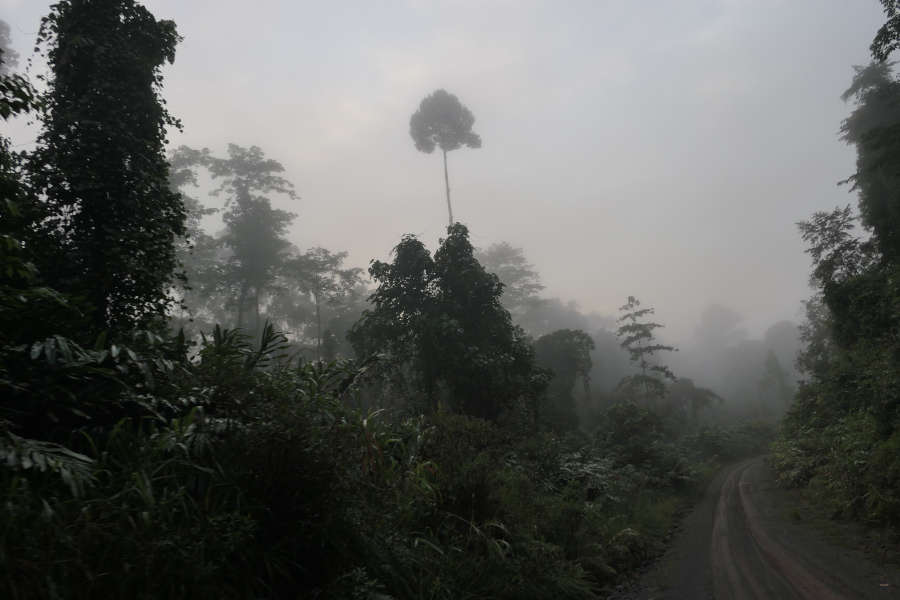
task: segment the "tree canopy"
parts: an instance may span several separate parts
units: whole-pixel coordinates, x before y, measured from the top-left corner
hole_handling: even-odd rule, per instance
[[[394,249],[392,263],[373,262],[369,272],[377,287],[370,300],[374,308],[366,311],[350,335],[358,355],[367,356],[381,353],[393,365],[407,365],[416,388],[421,389],[434,408],[444,397],[449,405],[468,414],[493,419],[516,401],[532,392],[534,369],[533,352],[522,331],[513,325],[509,314],[500,303],[502,287],[496,275],[487,272],[475,258],[466,226],[454,224],[433,257],[415,236],[405,236]]]
[[[655,360],[657,352],[677,350],[673,346],[657,343],[653,331],[663,326],[658,323],[642,320],[655,312],[653,308],[641,308],[640,300],[630,295],[625,305],[619,308],[623,315],[617,320],[620,324],[617,331],[621,346],[628,351],[632,364],[639,369],[639,373],[627,376],[620,383],[619,388],[634,399],[653,403],[666,394],[665,380],[675,381],[676,378],[669,368]]]
[[[45,49],[51,72],[43,99],[46,110],[32,163],[33,179],[42,197],[41,214],[34,226],[46,241],[40,244],[40,270],[59,288],[89,301],[95,328],[120,330],[162,319],[174,302],[170,291],[176,264],[174,238],[184,235],[185,210],[178,194],[170,189],[164,148],[167,127],[179,127],[160,97],[162,64],[173,61],[179,37],[173,21],[157,21],[148,10],[133,0],[90,2],[63,0],[54,5],[39,27],[38,44]]]
[[[418,150],[430,154],[437,147],[441,149],[443,157],[449,225],[454,223],[450,198],[450,189],[446,153],[462,147],[481,148],[481,137],[472,131],[475,119],[471,111],[461,103],[455,95],[440,89],[422,99],[418,110],[410,117],[410,134]]]

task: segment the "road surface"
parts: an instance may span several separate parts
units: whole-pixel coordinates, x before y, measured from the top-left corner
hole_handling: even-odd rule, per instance
[[[713,480],[700,504],[686,519],[670,550],[643,579],[638,590],[618,597],[645,600],[675,599],[680,600],[708,599],[723,600],[831,600],[900,599],[900,568],[863,555],[860,551],[829,542],[820,530],[796,518],[789,517],[792,499],[776,486],[772,475],[762,458],[755,458],[727,467]]]

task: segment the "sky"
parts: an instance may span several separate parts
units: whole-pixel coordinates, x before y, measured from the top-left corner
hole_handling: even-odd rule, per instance
[[[480,248],[502,240],[521,248],[540,273],[548,295],[575,301],[583,311],[614,314],[629,294],[654,307],[670,341],[690,335],[706,305],[723,303],[745,316],[748,331],[760,332],[779,319],[802,319],[801,301],[809,296],[809,262],[795,224],[817,211],[857,202],[854,194],[836,184],[854,171],[855,151],[838,140],[839,125],[852,108],[839,99],[852,80],[852,66],[869,62],[868,47],[883,18],[878,0],[681,0],[677,2],[484,0],[316,2],[285,0],[149,0],[144,3],[158,18],[174,19],[183,38],[174,64],[164,69],[167,106],[185,125],[170,141],[223,154],[227,144],[256,145],[283,164],[301,199],[273,198],[273,204],[298,214],[289,237],[301,249],[317,246],[349,252],[349,263],[365,268],[371,259],[386,259],[403,234],[414,233],[433,249],[445,230],[447,217],[441,156],[417,152],[409,135],[409,118],[423,97],[441,87],[455,94],[474,113],[483,148],[456,150],[448,155],[454,217],[469,227],[473,243]],[[8,22],[23,66],[50,1],[0,0],[0,18]],[[36,134],[26,124],[11,124],[12,142],[26,148]]]

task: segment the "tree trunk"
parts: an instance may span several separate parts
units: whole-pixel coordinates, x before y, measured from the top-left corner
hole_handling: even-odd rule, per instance
[[[443,160],[445,177],[446,195],[448,210],[449,226],[453,226],[453,219],[450,196],[450,190],[448,173],[447,162],[447,153],[445,149],[443,152]]]
[[[317,361],[321,361],[321,341],[322,337],[321,324],[320,301],[318,293],[314,296],[315,300],[316,309],[317,327],[317,336],[316,357]]]
[[[260,304],[259,300],[260,292],[258,285],[255,288],[254,302],[255,304],[255,335],[258,336],[261,334],[260,319]]]
[[[243,326],[243,315],[246,298],[248,287],[244,282],[241,287],[241,290],[238,302],[237,311],[237,321],[236,325],[237,329],[241,329]]]

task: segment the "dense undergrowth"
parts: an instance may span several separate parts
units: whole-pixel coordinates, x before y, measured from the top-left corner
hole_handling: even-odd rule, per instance
[[[382,411],[367,413],[349,407],[366,374],[349,363],[301,364],[280,357],[284,340],[270,331],[258,349],[237,333],[218,330],[192,358],[173,358],[173,340],[135,351],[59,354],[49,363],[43,351],[27,354],[47,374],[117,385],[115,393],[93,399],[121,416],[109,425],[86,420],[61,442],[35,442],[6,431],[0,480],[5,504],[0,523],[0,558],[3,595],[10,598],[289,598],[590,598],[658,553],[676,514],[718,463],[759,449],[766,432],[749,428],[739,431],[705,430],[678,438],[659,417],[630,403],[610,408],[595,435],[539,433],[512,421],[500,424],[457,414],[405,417]]]

